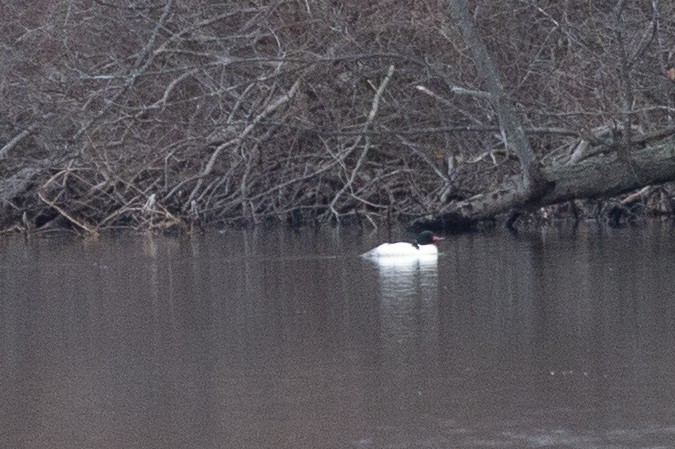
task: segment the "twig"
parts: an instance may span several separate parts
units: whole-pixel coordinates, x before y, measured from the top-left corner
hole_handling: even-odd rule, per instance
[[[339,198],[347,189],[351,187],[359,170],[366,158],[370,145],[370,141],[369,137],[366,133],[368,129],[375,117],[379,108],[379,104],[382,94],[389,83],[393,75],[395,69],[394,65],[391,65],[385,77],[377,90],[372,102],[371,109],[363,126],[362,131],[365,136],[366,144],[365,142],[364,148],[351,174],[349,179],[337,193],[334,197],[329,206],[332,213],[337,217],[339,216],[338,212],[335,209],[335,205]]]
[[[186,203],[188,206],[201,187],[203,178],[210,174],[220,153],[225,149],[234,145],[241,143],[244,139],[256,126],[270,114],[293,98],[299,87],[301,79],[298,79],[287,93],[278,97],[275,101],[271,103],[259,114],[252,121],[238,136],[218,146],[213,152],[202,172],[195,177],[186,180],[180,183],[171,190],[165,199],[169,198],[184,184],[195,179],[199,179],[199,181],[191,193]]]
[[[156,53],[151,51],[165,23],[168,18],[173,4],[173,0],[168,0],[164,6],[162,14],[155,26],[148,40],[137,56],[136,61],[129,72],[123,85],[113,96],[105,101],[103,105],[96,114],[85,122],[75,134],[72,140],[78,140],[82,135],[88,131],[90,127],[106,114],[128,90],[132,88],[139,76],[147,71],[154,61]]]
[[[640,200],[648,197],[656,188],[652,186],[647,186],[629,195],[621,201],[621,205],[629,205],[634,203]]]
[[[95,228],[88,225],[82,221],[75,218],[59,206],[45,197],[39,190],[37,194],[40,199],[51,207],[58,211],[61,215],[74,224],[85,231],[92,236],[97,236],[98,234]]]
[[[25,138],[31,134],[37,127],[37,123],[33,123],[18,134],[0,149],[0,159],[5,158],[10,151],[15,147]]]

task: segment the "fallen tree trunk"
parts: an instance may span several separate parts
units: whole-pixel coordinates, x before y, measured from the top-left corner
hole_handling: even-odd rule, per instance
[[[530,200],[521,176],[512,177],[491,191],[473,197],[466,200],[450,203],[437,212],[412,220],[410,226],[415,229],[429,229],[449,231],[471,227],[483,220],[493,219],[500,214],[515,210],[533,211],[545,206],[557,204],[576,199],[597,198],[607,198],[648,186],[675,181],[675,140],[669,140],[663,143],[632,152],[629,161],[624,161],[616,154],[584,160],[573,165],[555,165],[542,167],[542,173],[548,187],[542,196]]]

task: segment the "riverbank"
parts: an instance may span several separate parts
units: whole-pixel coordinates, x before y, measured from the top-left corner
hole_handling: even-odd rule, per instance
[[[80,214],[84,208],[81,203],[71,205],[50,203],[46,201],[24,202],[24,211],[6,207],[0,218],[0,234],[16,233],[37,234],[59,231],[71,231],[85,236],[109,232],[145,232],[179,234],[186,234],[231,228],[278,226],[293,228],[313,227],[338,224],[368,228],[402,226],[414,231],[420,229],[419,221],[423,216],[399,211],[378,217],[356,211],[342,216],[340,220],[333,219],[318,207],[310,213],[302,208],[285,213],[258,217],[255,221],[236,216],[210,221],[196,215],[167,210],[157,199],[148,199],[143,207],[131,208],[115,218],[97,222]],[[465,227],[435,227],[439,231],[447,233],[469,232],[498,227],[510,227],[514,229],[528,229],[564,223],[568,224],[591,222],[612,227],[638,224],[654,221],[673,221],[675,206],[675,185],[670,183],[659,187],[647,187],[633,193],[606,200],[577,200],[542,208],[533,212],[521,211],[498,215],[494,219],[477,222]]]

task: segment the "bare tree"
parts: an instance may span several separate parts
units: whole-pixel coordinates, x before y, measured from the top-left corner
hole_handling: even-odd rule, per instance
[[[465,0],[448,0],[450,8],[462,32],[466,45],[471,52],[478,72],[488,91],[487,95],[497,114],[499,121],[507,146],[517,154],[522,169],[525,188],[532,191],[537,187],[533,186],[540,178],[536,157],[530,145],[522,124],[518,118],[516,110],[502,84],[501,76],[486,47],[477,32]]]
[[[88,233],[113,226],[155,228],[287,220],[291,222],[364,219],[374,222],[392,217],[426,217],[428,226],[472,222],[513,210],[523,211],[574,198],[612,194],[670,180],[667,147],[673,136],[674,83],[668,78],[675,39],[674,7],[667,2],[515,0],[504,2],[475,1],[470,10],[464,1],[422,0],[408,6],[389,0],[343,4],[309,1],[251,3],[165,0],[158,2],[89,2],[80,0],[3,3],[0,15],[0,96],[0,185],[3,189],[0,225],[37,228],[65,224]],[[669,186],[649,188],[650,196],[673,197]],[[623,181],[610,185],[606,178],[621,173]],[[615,166],[617,154],[623,154],[625,167]]]

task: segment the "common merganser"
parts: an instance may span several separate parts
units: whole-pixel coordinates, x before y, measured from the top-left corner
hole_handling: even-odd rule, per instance
[[[417,237],[414,243],[403,242],[391,243],[385,243],[361,255],[362,257],[369,258],[394,257],[407,257],[412,258],[417,257],[434,256],[438,254],[438,250],[436,243],[444,239],[435,235],[430,231],[423,231]]]

